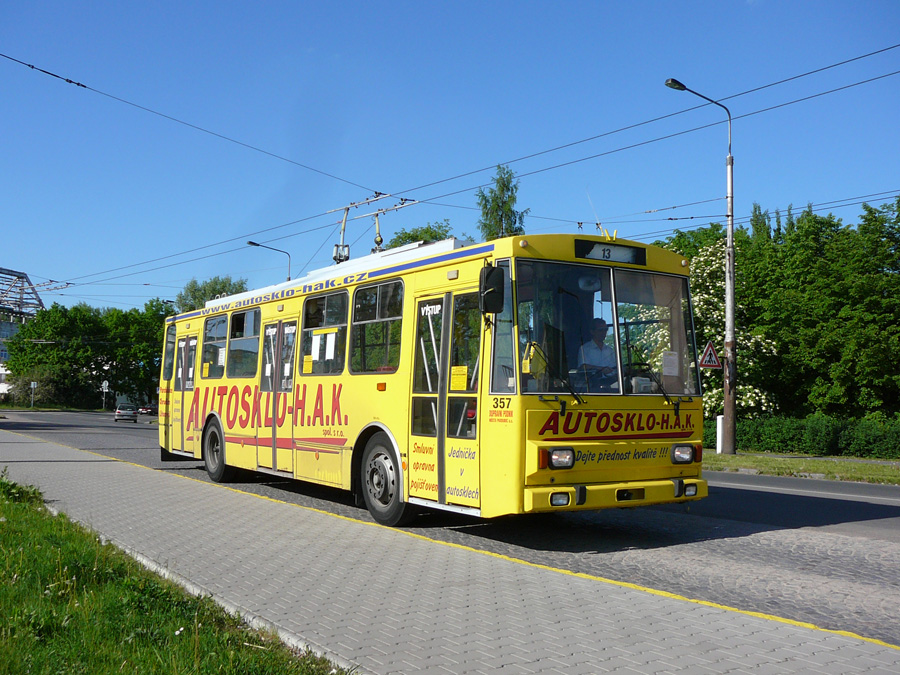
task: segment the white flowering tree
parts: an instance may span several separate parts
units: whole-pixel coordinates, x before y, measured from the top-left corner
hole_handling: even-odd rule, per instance
[[[707,342],[712,341],[720,357],[723,356],[725,317],[724,303],[725,261],[725,238],[716,238],[697,249],[691,260],[691,286],[698,346],[701,353]],[[739,415],[750,416],[775,412],[775,399],[765,388],[769,370],[777,354],[774,342],[750,330],[740,319],[747,315],[740,303],[740,295],[736,289],[735,328],[737,371],[736,405]],[[709,418],[721,413],[723,406],[723,371],[719,369],[700,369],[704,395],[704,415]],[[740,255],[740,244],[736,242],[736,255]],[[747,238],[740,237],[744,244]]]
[[[774,228],[767,212],[755,205],[748,229],[735,230],[736,265],[735,306],[738,411],[745,416],[775,412],[798,418],[815,412],[844,417],[900,413],[900,198],[876,209],[865,204],[858,224],[849,225],[832,215],[817,215],[811,207],[795,218],[789,208],[784,223],[777,211]],[[724,344],[724,230],[718,223],[692,231],[680,232],[660,244],[691,259],[691,278],[699,349],[711,340],[720,351]],[[708,416],[722,407],[722,371],[706,371],[703,375]]]

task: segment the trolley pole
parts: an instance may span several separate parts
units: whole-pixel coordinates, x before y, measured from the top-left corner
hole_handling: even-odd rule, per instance
[[[727,205],[727,227],[725,271],[725,338],[724,342],[723,427],[721,454],[736,454],[736,361],[734,300],[735,266],[733,231],[734,227],[733,202],[732,118],[729,110],[726,106],[687,87],[677,80],[669,78],[664,84],[669,87],[678,91],[687,91],[725,110],[728,118],[728,154],[726,159]]]

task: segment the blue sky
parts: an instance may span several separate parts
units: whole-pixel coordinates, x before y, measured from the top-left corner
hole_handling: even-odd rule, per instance
[[[244,244],[249,238],[290,252],[293,277],[330,264],[339,213],[321,215],[380,192],[396,195],[379,203],[390,207],[403,197],[423,202],[380,217],[384,235],[448,218],[455,234],[478,235],[475,189],[490,182],[498,163],[508,163],[520,178],[519,208],[530,208],[527,232],[592,231],[597,220],[620,237],[650,242],[680,229],[725,219],[727,132],[723,110],[663,85],[670,76],[717,100],[900,44],[900,2],[762,1],[743,2],[333,2],[10,2],[0,5],[0,54],[89,86],[89,90],[0,57],[0,267],[26,272],[34,283],[71,281],[67,290],[39,290],[45,302],[139,308],[152,296],[171,300],[189,280],[228,274],[258,287],[284,280],[287,256]],[[900,47],[804,77],[723,101],[732,112],[736,220],[748,217],[754,201],[769,210],[820,206],[851,224],[857,221],[862,195],[875,206],[900,193],[900,74],[789,105],[783,104],[900,71]],[[372,248],[373,218],[350,220],[346,239],[355,258]],[[351,219],[374,209],[351,209]]]

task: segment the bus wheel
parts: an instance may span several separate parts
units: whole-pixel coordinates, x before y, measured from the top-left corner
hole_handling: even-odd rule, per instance
[[[228,482],[232,477],[233,469],[225,464],[224,445],[224,438],[218,423],[213,421],[208,427],[203,436],[202,453],[207,472],[211,480],[215,482]]]
[[[364,451],[361,468],[361,488],[368,510],[378,523],[388,526],[399,526],[410,522],[415,514],[415,509],[409,504],[402,501],[402,486],[400,482],[400,473],[390,440],[385,433],[379,432],[370,439]]]

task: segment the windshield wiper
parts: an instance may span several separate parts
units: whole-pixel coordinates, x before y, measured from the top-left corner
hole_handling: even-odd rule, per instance
[[[546,368],[550,376],[562,382],[579,404],[585,404],[584,400],[575,390],[567,376],[559,372],[559,368],[556,364],[552,364],[541,346],[535,342],[531,342],[526,348],[526,353],[536,352],[544,362]],[[565,401],[560,400],[563,415],[565,411]]]
[[[674,406],[676,419],[679,416],[680,398],[674,402],[672,400],[665,388],[658,373],[655,371],[649,361],[633,360],[630,367],[639,369],[647,374],[653,382],[657,385],[658,389],[663,395],[667,404]],[[632,353],[633,357],[642,356],[635,345],[630,345],[629,348]]]

